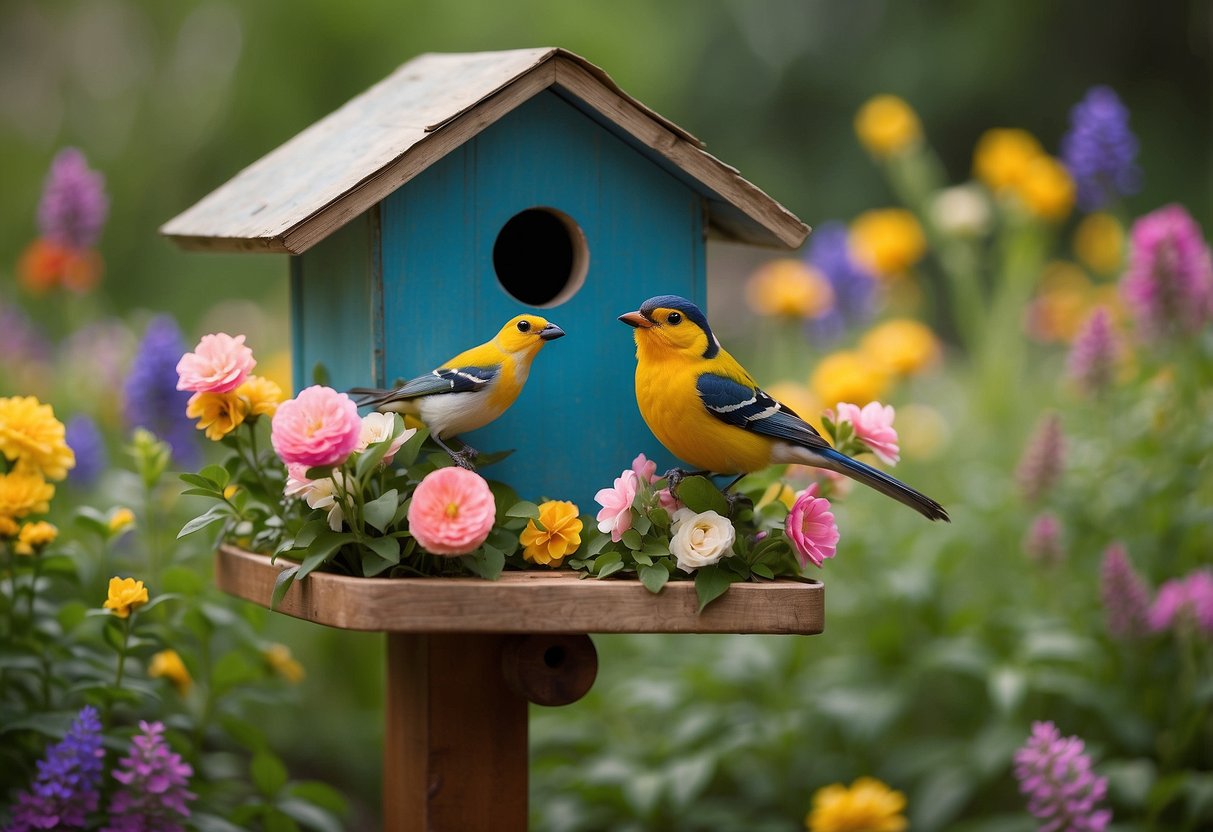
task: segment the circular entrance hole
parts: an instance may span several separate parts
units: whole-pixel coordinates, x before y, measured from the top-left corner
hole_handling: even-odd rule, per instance
[[[584,233],[572,218],[560,211],[545,206],[525,210],[515,215],[503,226],[496,239],[493,250],[493,264],[499,282],[512,297],[528,305],[538,307],[553,307],[570,299],[583,284],[588,269],[589,255]]]

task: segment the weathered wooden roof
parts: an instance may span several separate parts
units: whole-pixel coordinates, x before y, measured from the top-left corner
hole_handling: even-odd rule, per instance
[[[579,56],[557,47],[459,54],[423,54],[237,174],[234,178],[164,225],[160,231],[186,249],[302,253],[533,96],[550,87],[707,197],[710,229],[720,237],[762,245],[798,247],[808,234],[808,227],[784,207],[706,151],[700,141],[621,91],[605,72]]]

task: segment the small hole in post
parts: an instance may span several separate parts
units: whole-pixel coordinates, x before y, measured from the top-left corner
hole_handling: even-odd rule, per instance
[[[588,270],[589,254],[584,233],[572,218],[560,211],[544,206],[524,210],[509,219],[498,234],[493,249],[493,267],[501,285],[515,299],[533,307],[554,307],[570,299],[582,285]]]
[[[554,645],[546,649],[543,656],[545,665],[552,669],[557,669],[564,665],[567,656],[565,647],[561,645]]]

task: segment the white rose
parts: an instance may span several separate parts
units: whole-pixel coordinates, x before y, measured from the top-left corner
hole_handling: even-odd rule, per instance
[[[684,508],[675,513],[671,527],[674,533],[670,543],[671,553],[675,555],[678,567],[689,574],[696,569],[714,564],[729,554],[735,540],[735,529],[728,519],[711,510],[698,514]]]
[[[395,421],[398,417],[392,413],[371,412],[362,417],[360,435],[358,444],[355,448],[355,452],[361,452],[373,444],[385,441],[391,436],[395,426]],[[397,451],[416,433],[416,429],[409,428],[404,430],[391,444],[383,457],[383,463],[390,463]]]

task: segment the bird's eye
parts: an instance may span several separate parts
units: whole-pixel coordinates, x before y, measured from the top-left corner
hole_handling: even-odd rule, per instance
[[[667,323],[671,325],[676,325],[680,323],[682,319],[682,315],[678,312],[670,312],[667,318]]]
[[[522,320],[517,323],[517,329],[521,332],[526,333],[531,329],[531,325],[528,321]]]

